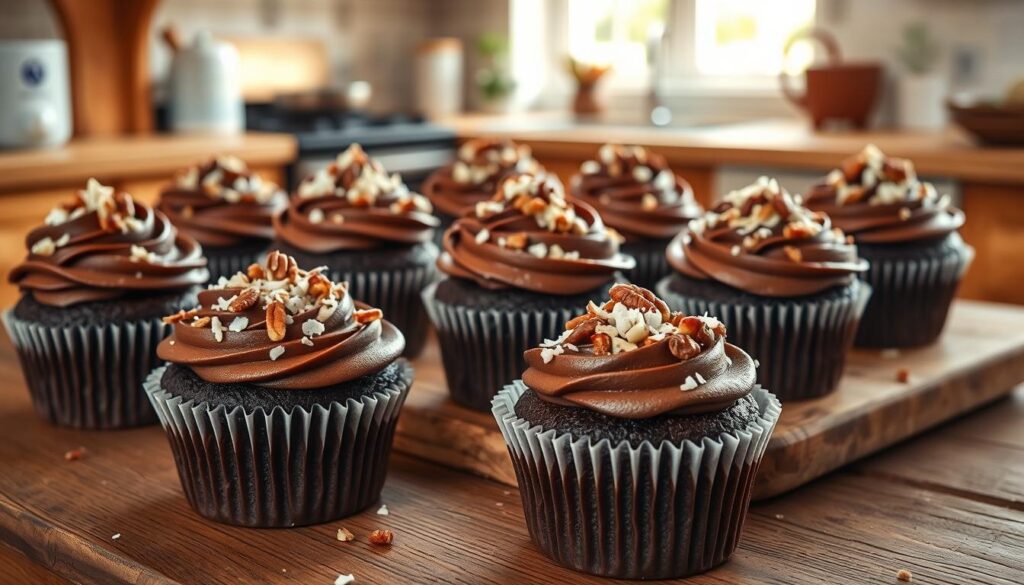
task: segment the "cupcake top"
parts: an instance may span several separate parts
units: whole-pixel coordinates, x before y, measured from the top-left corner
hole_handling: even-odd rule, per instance
[[[136,201],[129,195],[90,179],[86,187],[68,201],[53,208],[46,217],[43,225],[32,230],[26,238],[28,257],[11,271],[8,280],[42,304],[65,307],[84,302],[114,300],[139,291],[163,291],[188,288],[206,282],[209,276],[200,244],[193,238],[178,232],[164,214]]]
[[[477,202],[488,199],[494,194],[501,179],[514,172],[538,173],[544,170],[532,156],[530,148],[507,139],[478,138],[467,141],[459,148],[456,161],[435,171],[426,181],[423,186],[424,193],[440,211],[450,216],[459,217],[471,212]]]
[[[274,228],[279,239],[310,253],[328,253],[337,251],[370,249],[394,245],[412,245],[432,240],[432,231],[440,222],[433,216],[431,203],[420,194],[410,192],[397,173],[389,175],[378,161],[369,157],[358,144],[353,144],[324,169],[303,180],[284,211],[274,218]]]
[[[607,223],[624,234],[627,240],[634,238],[667,239],[676,235],[692,219],[699,217],[703,211],[694,199],[692,189],[688,183],[670,170],[664,157],[639,146],[625,146],[606,144],[599,149],[597,160],[584,161],[571,183],[571,194],[593,205],[601,214]]]
[[[962,211],[951,206],[949,195],[939,196],[933,184],[918,180],[913,164],[907,159],[888,157],[874,145],[868,145],[863,151],[843,162],[841,168],[833,170],[824,181],[812,188],[807,201],[808,207],[825,212],[832,218],[833,223],[851,235],[860,243],[885,244],[944,237],[963,225],[965,217]]]
[[[402,334],[382,317],[382,311],[353,301],[347,293],[347,285],[330,282],[321,269],[299,270],[293,257],[272,250],[263,264],[255,264],[229,278],[223,278],[198,295],[198,307],[166,317],[163,322],[173,324],[172,334],[158,345],[158,356],[163,360],[187,366],[203,379],[213,383],[250,383],[273,389],[288,390],[323,388],[378,372],[400,356],[405,344]]]
[[[636,263],[632,258],[619,253],[621,238],[614,230],[605,227],[598,213],[586,203],[566,200],[561,182],[549,175],[515,174],[504,179],[491,200],[478,203],[473,213],[457,220],[444,235],[444,252],[438,261],[439,268],[450,276],[474,280],[482,287],[496,289],[511,287],[548,294],[571,295],[590,291],[612,280],[616,271],[632,269]]]
[[[174,225],[207,247],[225,247],[239,244],[251,239],[269,240],[273,238],[272,216],[287,205],[287,195],[272,182],[264,181],[250,170],[242,160],[232,156],[219,156],[179,173],[172,184],[163,189],[157,208],[168,216]]]
[[[761,296],[784,297],[808,295],[850,283],[858,272],[867,271],[867,262],[858,258],[856,246],[839,228],[833,228],[827,215],[809,210],[801,205],[773,179],[761,177],[756,183],[726,195],[720,204],[689,224],[689,228],[674,239],[667,249],[668,262],[677,270],[690,278],[712,279],[737,289]]]
[[[522,381],[544,400],[558,404],[582,407],[620,418],[639,419],[668,414],[692,414],[722,410],[751,392],[755,385],[755,364],[752,358],[740,349],[725,342],[726,327],[714,317],[687,316],[669,311],[665,303],[648,290],[632,284],[616,284],[609,290],[610,300],[599,306],[591,300],[585,313],[568,322],[562,335],[524,353],[528,366]]]

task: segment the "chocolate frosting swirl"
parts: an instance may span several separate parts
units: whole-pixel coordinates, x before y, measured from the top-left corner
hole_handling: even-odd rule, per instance
[[[694,199],[691,185],[671,171],[664,157],[639,146],[625,146],[606,144],[600,148],[597,160],[586,160],[571,181],[571,194],[595,207],[609,225],[622,232],[627,241],[635,238],[668,239],[679,233],[689,221],[700,216],[704,212]]]
[[[477,138],[465,142],[458,151],[457,160],[433,172],[422,185],[423,192],[439,211],[453,217],[460,217],[472,211],[476,203],[490,198],[495,192],[500,181],[505,177],[515,172],[537,174],[545,171],[533,158],[529,147],[506,139]]]
[[[9,280],[40,303],[61,308],[84,302],[114,300],[139,291],[165,291],[169,289],[186,289],[206,282],[209,276],[200,244],[189,236],[178,233],[163,214],[135,201],[127,194],[102,185],[94,179],[90,179],[85,190],[79,191],[74,199],[51,210],[43,226],[33,229],[27,236],[28,258],[11,271]]]
[[[250,269],[250,275],[239,273],[200,293],[198,308],[167,317],[165,321],[173,323],[172,334],[158,346],[158,356],[162,359],[189,367],[204,380],[214,383],[249,383],[272,389],[289,390],[323,388],[378,372],[399,357],[404,348],[404,337],[395,327],[383,319],[380,311],[352,301],[344,285],[332,283],[318,271],[299,270],[291,257],[272,251],[266,262]]]
[[[545,175],[518,174],[506,178],[501,184],[494,200],[478,203],[475,213],[459,219],[444,235],[444,252],[438,261],[439,268],[450,276],[472,280],[488,289],[514,288],[555,295],[573,295],[592,290],[611,281],[617,272],[634,268],[634,258],[619,253],[620,236],[605,226],[596,211],[585,203],[567,200],[556,177]]]
[[[959,229],[965,221],[964,212],[951,206],[949,196],[940,197],[932,183],[918,181],[912,161],[885,156],[875,145],[868,145],[862,152],[844,161],[841,168],[833,170],[823,182],[813,187],[807,199],[807,207],[827,213],[832,219],[833,223],[854,237],[858,243],[883,244],[941,238]]]
[[[287,205],[287,195],[274,184],[263,180],[248,169],[244,162],[234,157],[222,156],[190,168],[179,174],[174,183],[163,189],[157,207],[183,232],[195,238],[205,247],[225,247],[237,245],[253,239],[271,240],[273,236],[272,216]]]
[[[722,203],[691,224],[670,243],[667,252],[668,263],[684,275],[698,279],[711,279],[753,294],[775,297],[786,297],[810,295],[850,283],[856,274],[867,270],[867,262],[857,257],[857,248],[840,229],[832,227],[828,215],[810,211],[800,205],[772,179],[763,177],[754,184],[726,195]]]
[[[434,228],[441,222],[431,214],[432,206],[424,196],[409,191],[398,174],[388,175],[379,162],[367,156],[358,144],[354,144],[338,156],[336,162],[302,182],[290,200],[288,208],[274,218],[275,232],[280,239],[297,248],[313,253],[328,253],[346,250],[361,250],[397,245],[414,245],[432,240]]]
[[[557,404],[587,408],[611,416],[630,419],[650,418],[661,415],[684,415],[723,410],[749,393],[756,384],[754,360],[739,348],[725,342],[725,327],[717,319],[669,314],[663,303],[647,290],[633,285],[616,285],[612,290],[612,299],[601,307],[591,303],[588,312],[566,325],[575,325],[557,340],[550,341],[524,353],[528,367],[522,380],[544,400]],[[639,296],[657,300],[659,306],[630,302],[637,297],[614,294],[627,286]]]

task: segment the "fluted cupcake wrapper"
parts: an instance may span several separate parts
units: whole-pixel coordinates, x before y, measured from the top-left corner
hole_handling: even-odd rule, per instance
[[[411,358],[418,356],[421,352],[425,343],[428,329],[428,319],[421,297],[421,291],[434,280],[436,265],[433,261],[425,265],[401,269],[365,271],[341,271],[333,269],[328,270],[330,278],[336,282],[347,281],[349,285],[349,294],[355,299],[382,310],[385,318],[399,329],[405,337],[406,347],[403,356]]]
[[[565,323],[581,312],[580,306],[569,306],[559,309],[520,309],[516,311],[485,309],[445,304],[436,298],[437,282],[423,290],[423,301],[431,320],[436,328],[448,387],[453,401],[465,407],[484,412],[490,410],[492,397],[509,381],[518,378],[526,368],[523,352],[547,339],[557,338],[565,329]]]
[[[861,281],[852,282],[853,294],[824,299],[812,297],[781,300],[773,299],[762,304],[725,302],[691,296],[683,296],[668,287],[669,278],[657,285],[658,294],[672,308],[691,315],[712,315],[726,324],[730,342],[740,347],[760,362],[757,372],[759,384],[771,389],[781,401],[804,399],[825,395],[835,389],[842,375],[848,351],[852,346],[857,327],[871,294],[871,286]]]
[[[412,367],[405,361],[402,384],[344,401],[304,408],[296,405],[289,411],[279,405],[268,412],[261,407],[252,410],[184,399],[165,390],[160,384],[165,367],[156,368],[145,381],[145,388],[169,440],[186,498],[194,510],[204,517],[224,523],[254,527],[288,527],[327,522],[357,513],[378,501],[386,476],[388,459],[399,414],[412,382]]]
[[[3,313],[4,324],[18,355],[34,408],[39,416],[57,425],[85,429],[118,429],[154,424],[157,419],[141,385],[149,372],[161,362],[156,355],[156,347],[170,329],[158,319],[98,325],[47,326],[20,319],[10,310]]]
[[[636,261],[636,267],[628,273],[629,281],[640,286],[653,290],[657,283],[664,277],[672,273],[673,269],[669,266],[666,256],[666,248],[670,241],[652,240],[640,240],[634,243],[628,242],[622,245],[622,252],[634,257]]]
[[[606,438],[595,443],[588,437],[581,437],[532,425],[515,414],[515,405],[528,388],[518,379],[495,396],[492,410],[507,444],[517,478],[528,529],[534,543],[553,560],[571,569],[602,576],[632,579],[677,578],[703,572],[727,560],[737,546],[752,493],[757,470],[782,407],[770,392],[756,386],[752,394],[760,409],[760,416],[742,431],[677,444],[644,442],[635,447],[624,441],[614,445]]]
[[[940,256],[896,259],[877,256],[867,247],[861,247],[861,256],[869,261],[869,270],[862,277],[875,291],[867,305],[854,344],[859,347],[889,348],[916,347],[933,343],[943,330],[950,307],[960,281],[974,257],[974,249],[966,245],[958,249],[950,249]]]

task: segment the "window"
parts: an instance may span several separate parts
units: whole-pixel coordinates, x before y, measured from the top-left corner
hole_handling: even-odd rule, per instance
[[[638,91],[648,87],[652,70],[648,55],[656,55],[659,81],[663,88],[675,88],[680,91],[775,90],[774,77],[781,71],[795,72],[804,69],[814,57],[811,43],[796,43],[786,59],[782,50],[794,34],[814,24],[817,0],[513,0],[513,7],[520,3],[528,4],[546,15],[542,27],[548,31],[543,47],[549,79],[558,79],[564,54],[588,63],[612,65],[612,73],[605,85],[613,90]],[[532,26],[522,29],[535,31],[538,25],[534,19]],[[513,36],[513,53],[519,50]],[[528,50],[536,52],[534,40]]]
[[[789,61],[784,64],[783,49],[787,41],[797,32],[814,24],[815,0],[779,0],[771,2],[760,0],[696,0],[694,21],[695,69],[701,75],[776,75],[783,70],[796,71],[804,69],[813,59],[812,48],[805,43],[794,45]]]
[[[649,44],[660,37],[665,28],[668,0],[569,0],[568,13],[568,52],[572,58],[589,64],[610,65],[620,76],[639,77],[646,75],[648,71],[647,55]]]

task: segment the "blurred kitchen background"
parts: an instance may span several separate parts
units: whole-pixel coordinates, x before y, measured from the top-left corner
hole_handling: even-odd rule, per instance
[[[218,153],[235,153],[271,178],[291,186],[356,141],[414,186],[432,170],[452,159],[459,141],[476,136],[508,136],[529,144],[540,161],[565,179],[605,141],[644,144],[664,153],[705,203],[765,172],[795,191],[802,191],[843,158],[873,141],[890,154],[914,158],[920,172],[968,209],[964,235],[980,252],[962,290],[967,296],[1024,302],[1024,263],[1010,260],[1024,244],[1024,208],[1018,201],[1024,173],[1024,0],[0,0],[0,203],[8,212],[0,221],[0,244],[20,249],[24,233],[56,199],[94,175],[148,200],[177,169]]]

